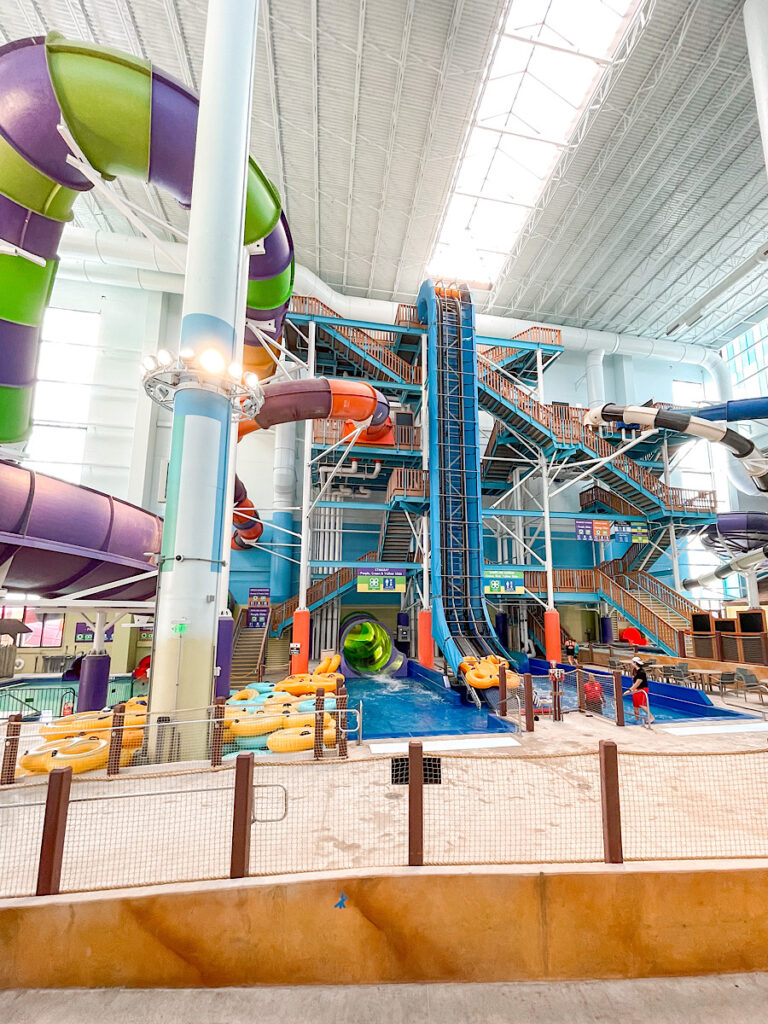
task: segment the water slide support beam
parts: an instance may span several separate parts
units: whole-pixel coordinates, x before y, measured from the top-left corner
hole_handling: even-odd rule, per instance
[[[292,637],[292,645],[299,644],[299,652],[291,655],[291,673],[304,673],[308,671],[309,656],[310,614],[307,608],[307,592],[309,588],[310,572],[310,557],[312,536],[311,527],[311,509],[312,449],[314,430],[314,420],[305,420],[304,455],[302,494],[301,531],[299,582],[299,604],[293,618]],[[316,353],[316,323],[312,320],[308,326],[307,378],[315,377]]]
[[[152,715],[209,705],[212,695],[220,577],[223,570],[222,531],[227,530],[227,491],[232,408],[225,394],[193,384],[176,392],[168,482],[168,499],[159,577],[150,709]],[[227,364],[236,358],[239,288],[245,214],[245,202],[258,0],[210,0],[207,17],[181,330],[181,347],[199,351],[217,347]]]

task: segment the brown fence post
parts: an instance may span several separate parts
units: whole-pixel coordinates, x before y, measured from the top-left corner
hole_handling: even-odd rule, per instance
[[[338,756],[345,760],[348,756],[347,719],[346,709],[348,702],[348,696],[345,685],[342,683],[337,688],[336,692]]]
[[[615,742],[602,739],[599,743],[599,755],[604,855],[605,863],[623,863],[621,819],[617,749]]]
[[[534,715],[532,675],[526,672],[523,676],[525,706],[525,724],[526,732],[534,732]]]
[[[613,680],[615,707],[616,721],[617,726],[625,726],[623,698],[623,690],[620,670],[614,670],[613,675]]]
[[[499,667],[499,713],[501,717],[507,718],[507,667],[502,663]]]
[[[21,713],[14,713],[8,717],[2,762],[0,769],[0,785],[8,785],[15,782],[15,772],[21,728]]]
[[[323,759],[323,753],[324,713],[325,701],[325,687],[318,687],[316,692],[315,707],[314,736],[314,746],[313,755],[314,759]]]
[[[226,698],[222,697],[217,697],[214,702],[213,709],[214,713],[211,746],[211,766],[216,767],[221,766],[223,759],[223,745],[224,719]]]
[[[577,704],[579,712],[586,712],[586,704],[584,686],[584,673],[583,669],[579,668],[576,673],[577,679]]]
[[[59,891],[72,773],[72,767],[54,768],[49,774],[36,891],[36,895],[56,895]]]
[[[107,775],[111,776],[119,773],[123,739],[123,735],[125,715],[125,704],[122,703],[115,706],[113,710],[112,729],[111,728],[107,767]]]
[[[249,873],[251,834],[253,815],[253,788],[254,756],[253,752],[244,752],[239,754],[235,760],[234,804],[231,854],[230,877],[235,878],[247,877]]]
[[[423,748],[421,742],[410,741],[408,751],[408,764],[409,770],[408,793],[409,829],[408,844],[409,866],[423,866],[423,801],[424,779]]]

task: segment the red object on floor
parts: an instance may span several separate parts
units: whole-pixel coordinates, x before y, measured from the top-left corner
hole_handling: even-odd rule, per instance
[[[140,661],[133,672],[133,679],[146,679],[151,662],[151,656],[146,654]]]
[[[624,629],[620,634],[619,639],[625,642],[638,646],[644,646],[648,643],[647,638],[642,635],[639,630],[632,626],[631,626]]]

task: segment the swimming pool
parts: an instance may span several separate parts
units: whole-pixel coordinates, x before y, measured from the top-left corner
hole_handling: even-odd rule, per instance
[[[363,740],[390,738],[499,733],[514,731],[514,726],[497,718],[489,712],[464,703],[457,692],[446,689],[436,682],[411,676],[395,678],[381,675],[373,677],[348,677],[346,681],[350,707],[356,707],[361,701],[363,706]]]
[[[63,682],[60,675],[21,677],[0,688],[0,716],[21,712],[25,717],[49,710],[55,718],[62,715],[66,704],[72,703],[73,711],[77,712],[77,697],[79,681]],[[146,692],[146,683],[135,683],[131,675],[117,675],[109,679],[106,704],[110,706],[128,699],[133,695]]]

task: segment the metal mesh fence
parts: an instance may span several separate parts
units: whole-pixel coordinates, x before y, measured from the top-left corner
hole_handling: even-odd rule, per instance
[[[228,766],[220,769],[184,773],[126,777],[112,780],[73,780],[62,863],[61,892],[225,877],[229,876],[234,792],[234,770]]]
[[[595,752],[556,755],[427,754],[423,759],[423,863],[428,864],[528,864],[601,862],[604,856],[599,753]],[[199,767],[178,771],[139,766],[114,778],[75,776],[72,782],[62,857],[61,892],[228,877],[232,850],[235,789],[234,761],[217,768]],[[256,751],[249,870],[252,875],[408,865],[414,822],[409,805],[409,760],[401,756],[342,761],[260,759]],[[619,753],[618,764],[619,798],[624,857],[628,860],[698,859],[768,857],[768,750],[723,753]],[[33,894],[36,888],[48,779],[39,775],[0,788],[0,897]]]
[[[768,857],[768,751],[755,750],[746,752],[665,754],[619,752],[619,778],[624,856],[627,860],[695,859]]]
[[[492,864],[601,861],[602,857],[601,803],[597,753],[533,757],[520,756],[498,757],[459,755],[439,758],[440,779],[432,782],[425,762],[424,811],[424,863],[429,864],[487,863]]]
[[[581,670],[583,691],[581,697],[582,709],[589,714],[603,717],[616,722],[616,707],[612,672],[595,670]],[[563,680],[559,684],[561,709],[564,714],[580,710],[578,670],[574,669],[565,671]],[[553,706],[553,685],[548,675],[531,675],[534,693],[534,704],[537,711],[549,715]]]
[[[0,791],[0,897],[7,897],[29,895],[35,892],[47,790],[47,778],[34,785],[21,788],[5,787]]]
[[[256,763],[254,774],[254,823],[251,842],[251,874],[267,874],[361,867],[398,866],[408,863],[408,787],[397,780],[393,767],[399,759],[378,758],[362,761],[292,764]]]

